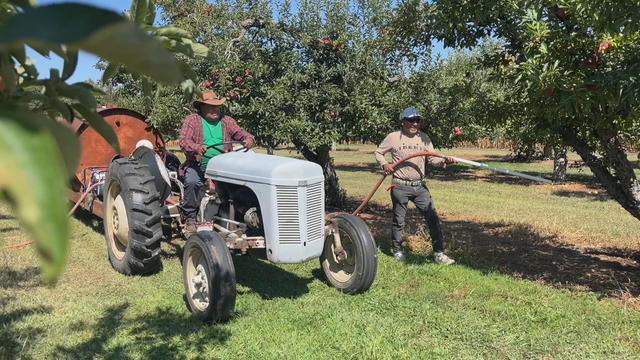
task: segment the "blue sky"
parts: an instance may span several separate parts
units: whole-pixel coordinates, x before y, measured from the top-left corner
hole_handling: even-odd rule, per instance
[[[102,72],[94,67],[99,58],[92,54],[81,52],[79,56],[77,68],[73,76],[69,79],[69,83],[77,82],[91,79],[96,80],[100,78]],[[55,55],[51,54],[51,59],[44,58],[32,50],[28,50],[27,55],[35,61],[41,77],[48,77],[50,67],[51,68],[61,69],[63,64],[63,60]],[[72,0],[76,2],[89,4],[94,6],[111,10],[121,13],[129,8],[131,0]],[[69,2],[69,0],[38,0],[38,5],[45,5],[55,3]]]
[[[99,58],[94,55],[80,51],[77,68],[75,72],[68,82],[73,83],[90,79],[95,80],[100,79],[102,72],[94,67]],[[36,66],[42,77],[48,77],[50,68],[62,69],[63,60],[52,53],[50,60],[41,56],[35,52],[29,49],[26,54],[36,62]],[[131,0],[73,0],[73,2],[83,3],[115,11],[119,13],[129,9]],[[443,49],[441,43],[435,43],[432,50],[434,55],[439,54],[443,56],[447,55],[450,49]],[[70,0],[38,0],[39,5],[68,2]]]

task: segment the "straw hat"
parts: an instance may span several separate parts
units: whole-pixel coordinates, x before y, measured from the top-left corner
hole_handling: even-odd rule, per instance
[[[226,100],[226,98],[222,97],[223,98],[218,98],[215,92],[211,90],[205,90],[207,91],[202,91],[202,97],[195,100],[193,104],[194,107],[197,107],[199,105],[196,103],[202,103],[211,105],[218,106],[222,105]]]

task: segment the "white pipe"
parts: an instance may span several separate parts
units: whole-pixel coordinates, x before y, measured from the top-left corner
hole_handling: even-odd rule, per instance
[[[545,183],[549,184],[553,184],[552,181],[544,178],[535,176],[504,168],[492,166],[487,164],[481,163],[460,158],[456,157],[451,157],[458,162],[478,167],[485,168],[495,171],[524,178],[531,180]]]

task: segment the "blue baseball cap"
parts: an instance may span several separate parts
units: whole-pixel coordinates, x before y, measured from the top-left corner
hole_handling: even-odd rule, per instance
[[[411,106],[404,109],[400,116],[400,120],[402,120],[406,118],[421,118],[421,116],[417,109],[416,108]]]

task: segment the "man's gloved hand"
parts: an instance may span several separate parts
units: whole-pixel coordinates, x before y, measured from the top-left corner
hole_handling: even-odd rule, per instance
[[[254,138],[250,137],[245,139],[244,138],[243,143],[244,147],[248,149],[252,148],[255,144]]]
[[[383,170],[385,173],[385,174],[389,175],[393,173],[393,168],[391,164],[387,163],[383,165]]]

